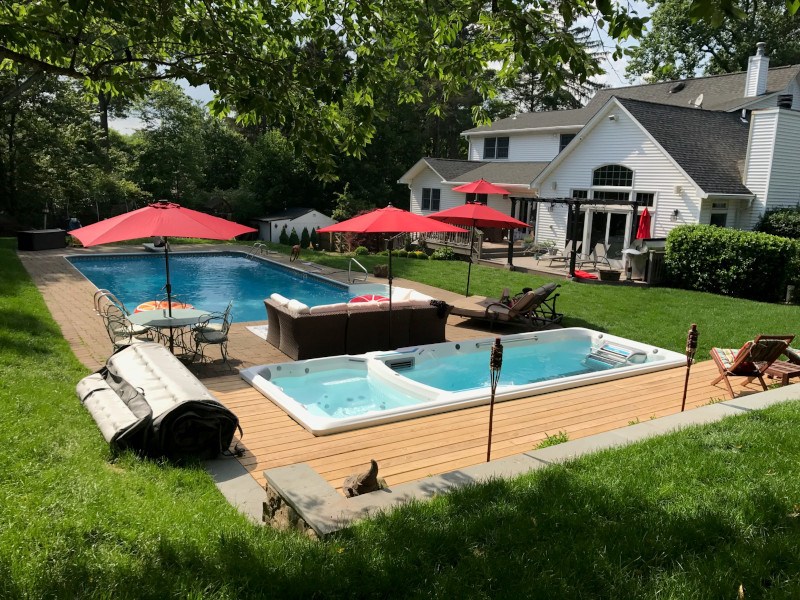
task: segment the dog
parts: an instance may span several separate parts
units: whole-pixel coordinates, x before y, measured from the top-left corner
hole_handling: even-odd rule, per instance
[[[293,261],[297,259],[300,255],[301,248],[300,245],[293,245],[291,250],[290,257],[290,261]]]

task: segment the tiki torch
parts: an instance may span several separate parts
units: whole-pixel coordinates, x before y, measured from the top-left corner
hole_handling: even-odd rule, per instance
[[[686,347],[686,356],[687,360],[686,371],[681,412],[684,412],[685,407],[690,370],[697,349],[698,341],[698,333],[696,324],[692,324],[688,332]]]
[[[499,378],[502,365],[503,347],[498,336],[491,348],[489,365],[490,367],[490,384],[491,388],[490,407],[487,454],[487,462],[490,462],[494,403],[495,401],[495,393]]]

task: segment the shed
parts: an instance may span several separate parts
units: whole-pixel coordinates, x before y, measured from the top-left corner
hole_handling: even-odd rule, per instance
[[[294,228],[299,237],[305,227],[310,232],[314,229],[334,224],[335,220],[311,208],[296,207],[298,208],[289,208],[277,213],[256,219],[254,225],[259,231],[258,240],[277,243],[281,232],[285,226],[288,235]]]

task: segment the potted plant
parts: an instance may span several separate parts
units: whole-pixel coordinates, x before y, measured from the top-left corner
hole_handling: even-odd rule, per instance
[[[619,281],[621,276],[621,271],[613,269],[602,269],[598,271],[600,280],[605,281]]]

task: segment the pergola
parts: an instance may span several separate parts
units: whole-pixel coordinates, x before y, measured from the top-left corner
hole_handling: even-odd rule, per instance
[[[567,231],[568,239],[577,240],[579,235],[578,227],[580,211],[583,206],[630,206],[633,210],[633,218],[635,223],[639,205],[635,201],[607,200],[580,198],[537,198],[512,198],[511,216],[514,216],[516,201],[522,200],[530,203],[551,204],[563,204],[568,206],[568,222],[571,226],[571,231]],[[569,264],[569,276],[574,278],[577,255],[576,244],[573,243]],[[513,266],[513,239],[509,235],[508,250],[508,264]]]

